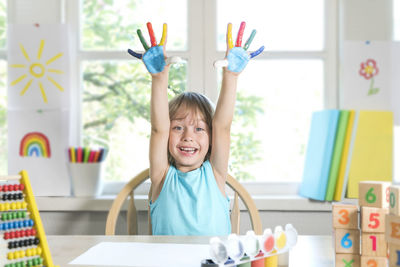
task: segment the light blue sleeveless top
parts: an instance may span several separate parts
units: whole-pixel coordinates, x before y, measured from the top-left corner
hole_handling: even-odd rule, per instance
[[[221,192],[218,187],[209,161],[205,161],[200,168],[194,170],[186,173],[180,171],[173,166],[169,167],[162,189],[158,197],[154,203],[150,203],[150,210],[153,235],[205,235],[209,236],[228,235],[231,233],[231,226],[229,212],[229,198],[224,196]]]

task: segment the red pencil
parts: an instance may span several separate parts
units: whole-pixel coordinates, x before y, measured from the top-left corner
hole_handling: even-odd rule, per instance
[[[77,162],[82,162],[83,158],[82,155],[83,157],[82,153],[83,155],[83,151],[82,147],[78,147],[77,152]]]
[[[93,159],[94,161],[95,151],[93,150],[91,150],[89,155],[89,159],[88,162],[94,162]]]

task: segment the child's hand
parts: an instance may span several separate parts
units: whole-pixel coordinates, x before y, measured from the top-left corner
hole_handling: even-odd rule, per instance
[[[139,58],[137,59],[142,59],[146,67],[151,74],[159,73],[163,71],[166,65],[178,62],[180,59],[176,57],[166,58],[165,47],[167,36],[167,25],[165,22],[163,25],[163,31],[161,40],[159,44],[157,45],[156,39],[154,35],[154,30],[153,32],[152,24],[148,21],[147,26],[150,37],[151,47],[149,47],[147,43],[142,34],[141,30],[139,28],[137,31],[138,36],[143,46],[146,51],[144,54],[137,53],[130,49],[128,49],[128,53],[134,57]]]
[[[239,31],[237,35],[235,47],[233,46],[232,35],[232,25],[230,22],[228,25],[226,40],[227,42],[227,52],[226,59],[217,61],[214,64],[215,67],[222,66],[226,67],[229,71],[237,73],[241,72],[246,66],[250,59],[260,54],[264,50],[264,46],[262,46],[256,51],[252,53],[248,53],[247,51],[256,33],[256,30],[253,30],[250,36],[243,47],[241,47],[242,43],[242,39],[245,27],[245,22],[242,22]]]

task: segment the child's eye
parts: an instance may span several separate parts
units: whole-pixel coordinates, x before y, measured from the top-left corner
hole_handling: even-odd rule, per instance
[[[198,127],[197,126],[196,131],[204,131],[204,129],[200,127]]]
[[[182,130],[182,127],[180,126],[174,126],[173,129],[176,130]]]

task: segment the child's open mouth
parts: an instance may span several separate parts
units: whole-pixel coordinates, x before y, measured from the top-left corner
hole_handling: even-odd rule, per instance
[[[196,152],[197,152],[198,149],[194,148],[180,147],[180,149],[179,147],[180,151],[185,152],[183,153],[194,154]]]

